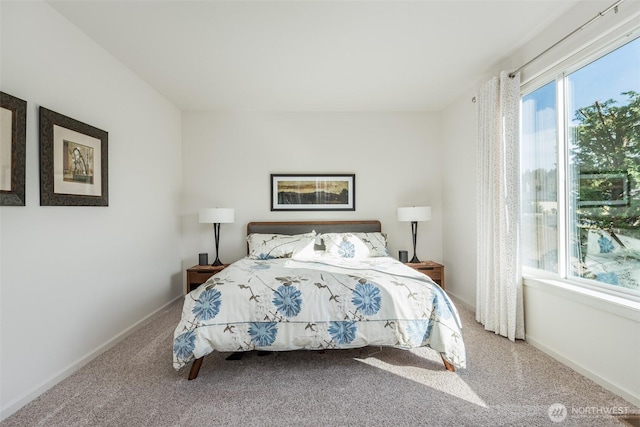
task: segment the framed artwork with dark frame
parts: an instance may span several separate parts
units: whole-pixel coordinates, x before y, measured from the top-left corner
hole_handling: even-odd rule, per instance
[[[21,99],[0,91],[0,206],[25,206],[25,176],[26,154],[26,120],[27,102]]]
[[[40,106],[40,206],[108,206],[108,136],[107,132]]]
[[[271,211],[355,211],[355,174],[271,174]]]

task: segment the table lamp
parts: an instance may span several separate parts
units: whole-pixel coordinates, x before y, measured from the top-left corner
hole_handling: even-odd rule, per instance
[[[199,210],[199,223],[212,223],[214,230],[215,246],[216,256],[212,266],[218,266],[223,265],[218,256],[219,245],[220,225],[222,223],[234,223],[234,209],[230,208],[208,208]]]
[[[417,227],[417,223],[420,221],[427,221],[431,220],[431,207],[399,207],[397,210],[397,220],[403,222],[411,222],[413,245],[413,258],[408,262],[413,263],[419,263],[420,261],[416,255]]]

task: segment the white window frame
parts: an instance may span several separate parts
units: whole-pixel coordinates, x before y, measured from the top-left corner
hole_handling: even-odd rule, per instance
[[[568,142],[569,132],[565,109],[567,96],[566,77],[573,72],[595,61],[618,48],[640,37],[640,24],[636,20],[615,30],[569,56],[552,67],[522,82],[520,91],[521,98],[539,89],[545,85],[555,80],[556,84],[556,104],[557,124],[556,143],[558,148],[557,152],[558,222],[558,272],[556,273],[528,266],[522,266],[522,272],[525,279],[542,280],[549,283],[555,282],[586,290],[592,292],[615,298],[620,298],[633,302],[640,302],[640,295],[635,291],[620,287],[616,287],[593,280],[571,276],[568,267],[570,263],[569,243],[570,235],[570,219],[567,211],[569,207],[569,187],[571,183],[567,176],[569,153],[569,146]]]

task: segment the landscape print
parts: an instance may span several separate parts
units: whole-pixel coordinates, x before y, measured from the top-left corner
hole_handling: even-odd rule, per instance
[[[272,175],[272,189],[273,197],[272,210],[339,210],[343,209],[354,210],[353,204],[354,198],[354,175],[331,176],[323,175],[299,175],[295,176],[281,175]]]

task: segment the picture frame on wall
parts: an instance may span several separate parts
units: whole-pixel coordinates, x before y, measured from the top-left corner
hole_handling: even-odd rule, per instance
[[[271,211],[355,211],[355,174],[271,174]]]
[[[0,206],[25,206],[25,176],[26,154],[26,126],[27,102],[21,99],[0,91]]]
[[[108,132],[42,107],[40,107],[40,206],[108,206]]]

